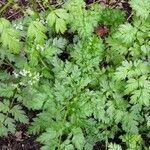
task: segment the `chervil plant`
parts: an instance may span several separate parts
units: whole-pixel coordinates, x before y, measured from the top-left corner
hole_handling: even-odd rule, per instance
[[[150,33],[149,29],[150,23],[150,6],[148,0],[138,1],[140,0],[132,0],[129,2],[133,10],[132,23],[125,21],[125,14],[122,10],[107,8],[97,3],[94,3],[87,7],[83,0],[67,0],[58,7],[51,7],[38,15],[33,12],[21,19],[10,22],[2,17],[0,20],[0,48],[1,68],[0,77],[1,81],[0,86],[0,136],[5,136],[9,133],[14,133],[16,123],[19,122],[29,124],[28,134],[37,134],[37,140],[43,145],[41,150],[92,150],[94,143],[98,141],[105,144],[106,149],[111,150],[120,150],[124,149],[133,150],[148,150],[150,147],[144,140],[150,138],[150,67],[149,63],[150,49],[150,41],[149,43]],[[104,26],[109,29],[107,37],[101,38],[95,31],[97,26]],[[39,110],[37,116],[29,123],[25,112],[23,108],[30,110]],[[48,2],[43,1],[46,6]],[[120,142],[116,143],[115,139]]]

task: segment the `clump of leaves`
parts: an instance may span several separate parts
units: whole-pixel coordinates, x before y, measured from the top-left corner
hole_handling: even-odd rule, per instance
[[[1,58],[0,65],[6,64],[14,69],[12,72],[1,70],[0,78],[1,80],[0,93],[1,97],[0,104],[0,136],[6,136],[9,132],[14,133],[16,122],[28,123],[28,119],[21,106],[23,106],[30,110],[40,110],[36,117],[32,121],[29,125],[28,133],[38,135],[38,141],[43,145],[41,149],[46,150],[52,149],[65,150],[84,149],[91,150],[95,142],[100,141],[105,141],[105,147],[111,150],[120,150],[124,148],[136,150],[146,150],[150,147],[144,142],[143,136],[148,138],[150,130],[150,116],[149,112],[150,100],[150,83],[149,78],[150,71],[149,60],[150,48],[149,36],[149,23],[150,21],[148,5],[146,0],[139,3],[134,0],[129,1],[133,10],[133,20],[131,23],[125,22],[123,11],[104,7],[97,3],[93,3],[87,9],[86,4],[83,0],[68,0],[62,5],[43,12],[38,15],[34,15],[34,13],[11,23],[7,20],[3,18],[0,19],[0,56]],[[99,27],[106,27],[107,28],[107,37],[103,34],[95,32]],[[119,132],[123,134],[118,137],[122,142],[118,143],[108,143],[117,137]],[[72,43],[65,35],[72,34]],[[65,52],[69,56],[64,59],[60,59]],[[44,1],[45,6],[48,3]],[[105,32],[101,29],[99,32]]]

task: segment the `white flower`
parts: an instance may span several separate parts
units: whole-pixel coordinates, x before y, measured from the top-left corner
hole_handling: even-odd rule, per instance
[[[19,73],[18,75],[14,70],[13,73],[16,79],[17,78],[19,77]]]
[[[19,84],[23,86],[26,86],[25,83],[21,82]]]
[[[14,24],[13,27],[17,30],[23,30],[23,26],[22,23],[18,23],[20,24]]]
[[[39,21],[43,24],[45,24],[45,23],[44,19],[42,19]]]
[[[30,77],[32,77],[32,73],[31,72],[27,75]]]
[[[16,28],[17,24],[14,24],[13,27]]]
[[[18,73],[23,76],[28,76],[26,75],[30,72],[26,70],[24,68],[23,70]]]
[[[38,72],[33,78],[34,80],[39,81],[40,77],[40,74]]]
[[[35,20],[39,22],[41,20],[38,18]]]
[[[18,88],[18,84],[12,84],[13,87]]]
[[[16,30],[19,30],[17,29],[22,30],[23,30],[23,26],[22,25],[18,25],[17,27],[16,25]]]
[[[33,83],[31,80],[29,81],[28,82],[29,85],[33,85]]]

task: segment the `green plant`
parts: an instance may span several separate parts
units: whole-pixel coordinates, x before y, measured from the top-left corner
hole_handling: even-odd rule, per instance
[[[132,23],[125,22],[125,16],[122,10],[106,8],[96,3],[93,4],[87,9],[84,0],[68,0],[58,8],[51,8],[37,15],[33,12],[28,16],[12,22],[12,26],[8,20],[0,18],[0,42],[1,72],[0,76],[1,82],[0,93],[1,97],[0,106],[0,136],[3,136],[10,132],[14,134],[16,122],[28,123],[28,120],[22,107],[34,110],[39,110],[40,112],[32,121],[29,125],[29,134],[37,134],[39,143],[43,144],[42,149],[47,150],[51,149],[66,150],[82,149],[91,150],[96,141],[104,141],[106,149],[119,150],[123,149],[125,144],[127,149],[140,150],[144,149],[147,150],[148,146],[144,142],[144,137],[149,138],[150,124],[149,106],[150,106],[149,56],[150,41],[149,26],[150,19],[148,6],[146,0],[143,1],[143,5],[139,5],[135,0],[131,0],[131,5],[135,11]],[[95,34],[95,28],[99,25],[105,25],[110,29],[108,37],[104,39]],[[116,138],[121,139],[120,145],[109,142]],[[139,10],[146,11],[144,16]],[[73,35],[72,39],[66,35]],[[143,10],[144,5],[147,9]],[[63,55],[67,55],[64,59]],[[117,133],[121,133],[120,137]],[[113,12],[114,18],[112,17]]]

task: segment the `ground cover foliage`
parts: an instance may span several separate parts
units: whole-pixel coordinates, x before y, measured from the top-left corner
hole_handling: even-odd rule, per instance
[[[150,146],[147,141],[150,137],[150,74],[149,58],[150,54],[150,33],[149,29],[150,23],[150,5],[149,0],[130,0],[129,2],[132,9],[132,20],[128,21],[123,10],[109,8],[95,2],[87,6],[83,0],[67,0],[59,6],[54,7],[49,5],[47,10],[40,13],[28,10],[28,15],[12,22],[0,17],[0,62],[1,66],[0,75],[0,97],[0,137],[6,136],[10,133],[16,133],[16,124],[20,122],[25,124],[29,124],[28,133],[29,134],[38,136],[37,140],[42,144],[41,150],[92,150],[94,143],[98,141],[105,144],[105,149],[112,150],[120,150],[124,149],[131,150],[148,150]],[[37,110],[38,114],[31,121],[26,114],[26,110]],[[47,5],[47,1],[43,1],[44,5]]]

